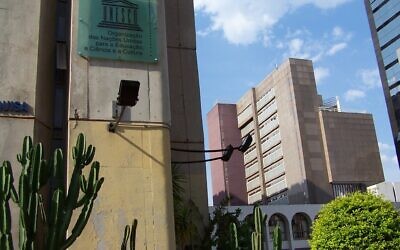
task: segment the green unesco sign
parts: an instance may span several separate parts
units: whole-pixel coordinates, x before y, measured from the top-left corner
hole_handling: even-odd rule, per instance
[[[156,0],[79,0],[79,11],[78,48],[78,52],[81,56],[91,58],[99,58],[115,60],[151,62],[157,62],[157,9]]]

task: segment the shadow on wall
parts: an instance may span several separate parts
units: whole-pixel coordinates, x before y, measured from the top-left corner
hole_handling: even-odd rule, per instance
[[[331,184],[328,183],[328,190],[325,190],[314,184],[310,179],[301,183],[292,185],[293,186],[288,187],[288,192],[289,204],[324,204],[334,199],[333,192]]]
[[[229,204],[232,206],[236,206],[247,205],[247,201],[245,201],[232,194],[228,197],[226,192],[222,191],[217,194],[213,196],[213,200],[214,204],[212,205],[216,206],[221,205],[225,203]]]

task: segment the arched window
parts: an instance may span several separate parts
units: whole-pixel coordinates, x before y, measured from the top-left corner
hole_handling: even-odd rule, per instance
[[[285,222],[285,220],[283,216],[279,214],[275,214],[271,216],[268,223],[269,232],[270,236],[270,240],[274,239],[273,238],[273,230],[275,229],[276,225],[279,225],[281,232],[281,237],[283,241],[286,241],[288,239],[287,234],[287,226]]]
[[[307,215],[303,213],[297,213],[299,214],[295,214],[292,220],[292,224],[293,238],[296,240],[304,240],[309,239],[311,221]]]

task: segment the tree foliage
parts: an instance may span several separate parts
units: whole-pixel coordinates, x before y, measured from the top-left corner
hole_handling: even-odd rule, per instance
[[[229,212],[227,206],[227,200],[224,200],[220,205],[216,207],[210,220],[211,236],[211,245],[215,247],[219,250],[231,249],[230,244],[230,236],[231,238],[230,226],[232,223],[236,224],[239,249],[245,250],[247,249],[251,249],[251,236],[254,225],[253,215],[251,214],[247,216],[241,222],[239,219],[241,212],[240,208],[233,212]]]
[[[184,175],[180,170],[178,166],[172,164],[172,179],[173,191],[175,230],[177,249],[181,250],[188,249],[202,249],[202,244],[204,244],[206,240],[201,240],[202,236],[201,231],[198,229],[204,227],[203,223],[203,219],[199,210],[195,203],[190,199],[184,199],[185,191],[183,186],[186,182],[186,179]]]
[[[337,199],[332,201],[323,207],[312,227],[312,234],[310,242],[311,249],[369,249],[373,250],[382,249],[400,249],[400,214],[395,209],[391,203],[379,197],[369,193],[357,193]]]

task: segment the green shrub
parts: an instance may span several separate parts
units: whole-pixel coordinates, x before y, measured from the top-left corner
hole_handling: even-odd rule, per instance
[[[348,196],[336,199],[332,201],[323,207],[312,227],[312,233],[310,243],[311,249],[369,249],[373,250],[384,249],[400,249],[400,214],[390,202],[384,200],[380,197],[367,193],[355,193]]]

